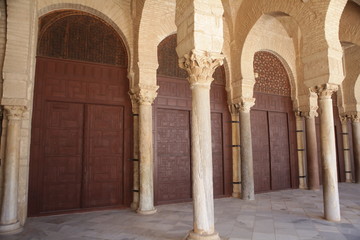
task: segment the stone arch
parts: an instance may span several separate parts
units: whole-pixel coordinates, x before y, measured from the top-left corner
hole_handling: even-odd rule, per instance
[[[132,22],[130,18],[126,12],[125,8],[121,15],[116,11],[110,11],[116,8],[121,10],[120,6],[113,3],[109,6],[105,6],[99,2],[91,1],[84,1],[81,3],[70,3],[66,1],[62,0],[56,0],[58,2],[47,5],[46,2],[40,2],[38,6],[38,11],[37,13],[39,18],[46,15],[53,11],[68,9],[80,11],[88,13],[93,15],[103,20],[107,23],[114,28],[114,29],[119,35],[124,43],[127,52],[128,60],[128,70],[130,70],[132,66],[131,62],[133,61],[132,46],[132,31],[128,22]]]
[[[288,73],[291,89],[291,97],[294,102],[294,105],[297,105],[297,82],[296,51],[293,40],[289,36],[285,29],[275,17],[268,15],[262,15],[249,33],[245,41],[241,57],[241,70],[243,74],[243,78],[250,82],[255,83],[254,69],[253,64],[254,58],[254,54],[259,51],[268,51],[276,55],[283,64]],[[269,33],[264,30],[271,24],[272,28],[276,32],[272,38],[268,37]],[[253,89],[247,89],[251,98]]]
[[[333,0],[325,2],[307,1],[292,1],[288,0],[284,1],[276,1],[259,0],[255,6],[251,1],[243,2],[237,14],[235,30],[236,34],[235,38],[238,45],[238,54],[242,55],[242,51],[245,49],[241,43],[244,43],[249,33],[260,17],[265,13],[285,14],[291,16],[297,22],[302,34],[302,38],[303,42],[301,50],[301,55],[303,58],[315,55],[316,59],[323,59],[327,63],[321,62],[319,63],[323,69],[324,73],[329,75],[330,70],[328,66],[328,58],[316,55],[319,51],[326,52],[327,54],[328,48],[338,52],[341,51],[340,44],[338,44],[338,38],[335,33],[331,33],[330,27],[339,23],[341,13],[347,1],[346,0],[338,1]],[[305,72],[304,79],[312,78],[312,69],[305,68]],[[241,79],[244,78],[242,68],[237,75],[239,75]],[[335,54],[336,58],[335,60],[338,60],[338,55]],[[310,63],[307,68],[313,67]],[[328,77],[322,79],[329,81]],[[339,62],[335,62],[337,67]],[[339,79],[334,77],[334,81]],[[252,12],[249,16],[248,12]],[[313,39],[317,39],[317,41],[313,41]],[[325,53],[322,55],[327,56]]]
[[[147,0],[144,4],[139,27],[138,44],[138,65],[137,67],[139,72],[135,81],[139,84],[152,85],[156,85],[156,69],[158,68],[157,51],[157,47],[164,38],[176,32],[175,17],[175,10],[176,4],[175,0],[168,1],[164,7],[158,7],[165,4],[160,0]],[[142,77],[145,73],[147,77]]]

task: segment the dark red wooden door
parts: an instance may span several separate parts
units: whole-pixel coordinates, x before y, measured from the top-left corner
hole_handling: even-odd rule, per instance
[[[129,204],[131,195],[130,188],[130,182],[131,170],[129,160],[131,151],[131,117],[130,100],[127,93],[128,85],[126,78],[126,70],[115,66],[45,58],[38,58],[35,89],[30,168],[29,215],[33,216],[56,211],[86,209],[98,207],[117,207]]]
[[[123,107],[119,106],[87,105],[86,110],[87,115],[85,133],[85,147],[86,145],[84,168],[85,177],[84,196],[84,207],[95,207],[117,205],[123,202],[123,191],[121,182],[123,177],[123,170],[122,161],[118,161],[123,158],[123,154],[124,118]]]
[[[269,127],[269,131],[271,163],[271,189],[274,190],[286,189],[291,187],[290,170],[290,157],[289,150],[290,152],[288,122],[287,113],[279,112],[268,112]]]
[[[251,121],[253,152],[253,160],[254,176],[255,192],[269,191],[271,188],[270,159],[269,150],[270,152],[270,146],[268,134],[269,130],[268,125],[267,111],[251,110]]]
[[[80,208],[81,204],[82,165],[83,143],[83,123],[84,119],[83,108],[83,104],[54,102],[51,101],[46,103],[46,121],[44,125],[45,138],[44,145],[44,158],[42,163],[43,173],[43,178],[42,201],[41,211],[49,211]]]

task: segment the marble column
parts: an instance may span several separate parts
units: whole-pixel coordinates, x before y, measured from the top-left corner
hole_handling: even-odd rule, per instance
[[[139,109],[138,102],[135,95],[134,94],[130,92],[129,94],[131,99],[132,104],[133,124],[133,158],[131,159],[133,163],[133,190],[132,188],[133,194],[133,200],[131,204],[131,209],[136,210],[139,208],[139,191],[140,187],[139,170]]]
[[[301,189],[305,189],[307,188],[306,183],[305,161],[304,158],[305,156],[304,151],[305,153],[304,142],[304,132],[303,121],[303,117],[300,112],[295,112],[296,122],[296,127],[297,147],[298,162],[299,174],[299,188]]]
[[[20,143],[21,120],[23,114],[26,109],[24,106],[5,106],[5,114],[8,120],[6,141],[4,165],[4,183],[3,190],[1,211],[0,220],[0,234],[4,234],[15,233],[21,231],[22,227],[19,221],[18,214],[18,196],[19,174],[19,165]]]
[[[240,105],[240,133],[241,151],[241,168],[242,186],[241,195],[243,200],[254,200],[255,198],[254,189],[253,158],[251,130],[250,110],[252,106],[256,103],[254,98],[242,98]]]
[[[140,182],[139,187],[139,206],[137,212],[141,214],[147,215],[156,213],[156,209],[154,205],[153,172],[153,136],[152,132],[153,127],[152,118],[152,104],[157,95],[158,86],[139,86],[139,90],[137,93],[137,98],[139,106],[139,174],[139,178]]]
[[[232,197],[236,198],[240,198],[241,194],[241,171],[240,150],[240,128],[239,130],[240,125],[239,116],[239,107],[237,104],[233,104],[229,106],[229,108],[231,113],[232,141],[232,152],[233,180],[232,184],[233,188]]]
[[[346,182],[352,183],[352,172],[351,159],[349,138],[348,127],[348,117],[346,116],[340,116],[340,118],[342,126],[342,135],[343,145],[345,172],[345,176]]]
[[[310,190],[319,190],[320,188],[319,164],[318,155],[317,139],[316,134],[316,129],[315,118],[317,115],[316,109],[312,111],[310,111],[305,114],[306,132],[306,143],[307,149],[306,153],[307,159],[308,186]]]
[[[321,150],[323,181],[323,189],[324,211],[324,216],[326,220],[333,221],[341,221],[340,212],[339,199],[337,174],[336,151],[334,124],[333,108],[331,95],[338,90],[338,86],[334,84],[325,84],[320,86],[315,87],[315,91],[319,97],[318,101],[320,110],[320,125]]]
[[[359,184],[360,182],[360,112],[356,112],[358,113],[352,115],[351,117],[352,121],[352,128],[353,142],[354,154],[355,182]]]
[[[188,72],[188,79],[192,93],[191,131],[192,161],[192,182],[193,204],[193,219],[194,217],[193,230],[187,235],[187,240],[220,240],[219,234],[215,231],[214,220],[213,180],[212,150],[211,131],[210,96],[210,85],[213,80],[212,76],[215,70],[223,62],[223,56],[219,54],[193,50],[179,60],[179,65]]]

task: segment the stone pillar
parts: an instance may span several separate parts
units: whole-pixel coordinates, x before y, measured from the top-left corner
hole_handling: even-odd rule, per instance
[[[5,113],[8,120],[7,131],[5,154],[4,165],[4,185],[3,190],[1,211],[0,220],[0,234],[16,233],[22,230],[22,227],[19,221],[18,214],[18,196],[19,174],[19,163],[20,145],[20,141],[21,121],[23,113],[26,109],[24,106],[5,106]]]
[[[320,188],[319,164],[318,155],[317,139],[316,134],[316,129],[315,118],[317,115],[316,109],[312,111],[310,111],[305,114],[306,121],[306,138],[307,152],[306,150],[307,158],[307,162],[308,182],[308,186],[310,190],[319,190]]]
[[[129,94],[131,99],[132,104],[133,124],[133,158],[131,159],[133,163],[133,190],[132,188],[133,194],[133,200],[131,204],[131,209],[136,210],[139,208],[139,191],[140,187],[139,170],[139,107],[138,102],[135,95],[134,94],[130,92]]]
[[[231,117],[232,121],[231,120],[232,132],[232,152],[233,180],[232,185],[233,183],[233,190],[232,197],[236,198],[240,198],[241,192],[240,194],[241,188],[241,171],[240,150],[240,135],[239,122],[240,124],[239,117],[239,107],[237,104],[233,104],[229,106],[229,108],[231,113]]]
[[[350,149],[349,137],[348,128],[348,117],[346,116],[340,116],[340,118],[342,126],[342,136],[343,144],[344,158],[345,172],[345,176],[346,182],[352,183],[352,171]]]
[[[139,153],[140,157],[139,162],[139,175],[140,184],[139,195],[140,193],[139,202],[139,206],[137,210],[138,213],[146,215],[156,213],[156,209],[154,205],[153,172],[153,136],[152,131],[153,127],[152,120],[152,104],[157,95],[158,86],[140,86],[136,96],[139,104]]]
[[[193,211],[194,222],[192,230],[187,237],[188,240],[197,240],[201,239],[212,240],[220,240],[219,234],[215,231],[214,222],[213,180],[212,150],[211,133],[210,95],[210,85],[213,80],[212,76],[215,70],[222,62],[223,56],[220,54],[211,53],[200,51],[192,50],[189,54],[185,54],[185,56],[179,60],[180,67],[186,70],[189,75],[188,79],[192,93],[191,131],[192,161],[192,173]]]
[[[354,158],[355,182],[359,184],[360,182],[360,112],[356,112],[358,113],[352,115],[351,117],[352,121],[352,128],[353,138]]]
[[[242,187],[241,194],[243,200],[255,200],[254,187],[253,161],[252,148],[251,125],[250,116],[250,111],[251,107],[255,104],[255,98],[242,98],[240,105],[240,140],[242,144],[241,149],[241,167]]]
[[[318,86],[314,88],[319,97],[320,117],[320,128],[321,132],[320,136],[321,140],[321,155],[322,161],[323,183],[324,212],[324,216],[326,220],[333,221],[341,221],[340,212],[339,199],[337,174],[336,151],[333,109],[331,96],[338,88],[338,86],[334,84],[323,84],[325,85]]]
[[[305,159],[304,161],[305,156],[304,151],[305,151],[304,144],[304,132],[303,121],[303,117],[300,112],[295,112],[296,122],[296,127],[297,147],[298,162],[299,174],[299,188],[302,189],[306,189],[306,182],[305,163]]]

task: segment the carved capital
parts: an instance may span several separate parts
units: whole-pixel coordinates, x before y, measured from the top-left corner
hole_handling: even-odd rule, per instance
[[[4,106],[5,114],[8,120],[21,120],[24,113],[27,109],[26,106],[19,106],[11,105],[13,106],[7,105],[9,106]]]
[[[352,122],[355,123],[360,123],[360,112],[354,112],[350,114],[349,117],[350,117]]]
[[[239,104],[230,104],[228,105],[229,109],[229,110],[232,115],[236,115],[239,114],[239,108],[240,108]]]
[[[128,93],[130,97],[132,106],[132,113],[134,114],[138,114],[139,112],[139,104],[136,93],[132,92],[134,91],[129,91]]]
[[[347,124],[348,120],[348,116],[344,115],[340,115],[339,117],[341,122],[341,124]]]
[[[239,107],[240,111],[245,112],[250,112],[252,106],[253,107],[255,104],[255,98],[241,98],[241,103],[240,101]]]
[[[137,102],[138,104],[143,105],[149,105],[153,104],[154,101],[157,96],[157,91],[159,87],[160,86],[152,85],[139,85],[138,89],[133,93],[134,97],[133,97]]]
[[[313,118],[318,117],[318,114],[317,109],[318,111],[318,106],[309,106],[309,110],[308,111],[304,111],[302,112],[302,116],[309,119]]]
[[[186,54],[181,58],[179,60],[179,66],[187,71],[188,75],[189,75],[188,80],[191,86],[192,87],[196,85],[202,85],[210,88],[210,85],[213,80],[213,73],[217,67],[223,64],[223,60],[224,56],[219,53],[212,53],[201,51],[196,50],[192,50],[190,53]]]
[[[332,94],[338,90],[338,85],[334,84],[325,84],[317,86],[316,86],[312,88],[311,87],[311,91],[316,93],[319,97],[319,98],[324,99],[331,98]]]

